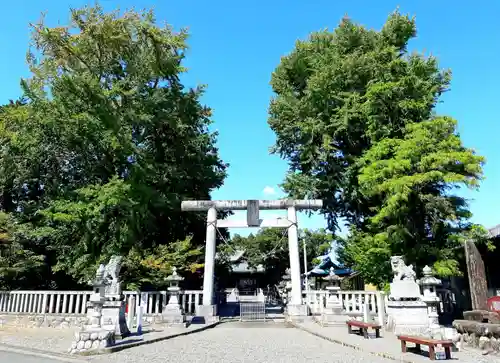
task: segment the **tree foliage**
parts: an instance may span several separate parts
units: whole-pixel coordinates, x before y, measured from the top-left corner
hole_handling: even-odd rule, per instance
[[[16,239],[17,227],[14,220],[11,215],[4,212],[0,212],[0,289],[6,289],[14,285],[29,288],[30,284],[28,277],[29,273],[39,273],[44,264],[44,256],[35,254],[32,250],[27,249]]]
[[[466,200],[455,192],[461,187],[477,188],[482,177],[483,158],[463,146],[456,130],[456,121],[446,116],[437,116],[434,109],[441,94],[448,89],[452,73],[439,69],[436,58],[408,52],[408,42],[417,34],[414,18],[393,12],[380,31],[369,30],[345,18],[333,32],[325,31],[314,33],[305,41],[299,41],[292,52],[284,57],[272,76],[271,84],[276,95],[269,107],[269,124],[276,134],[277,140],[273,150],[289,162],[289,172],[283,185],[288,194],[297,198],[309,197],[323,199],[330,229],[335,230],[341,218],[349,224],[350,236],[344,244],[343,258],[363,274],[367,281],[382,284],[390,275],[389,256],[401,253],[419,269],[425,264],[433,264],[442,274],[457,273],[456,248],[463,235],[475,227],[468,221],[471,215]]]
[[[23,244],[37,255],[43,255],[50,272],[59,272],[80,282],[86,281],[97,264],[117,253],[127,256],[125,266],[144,269],[133,283],[157,281],[173,266],[190,271],[199,264],[200,248],[204,238],[204,219],[197,215],[180,214],[180,202],[184,199],[210,199],[210,191],[221,186],[225,177],[227,165],[220,160],[216,144],[216,134],[209,131],[211,110],[199,102],[204,88],[186,89],[180,81],[180,76],[185,70],[181,63],[185,57],[187,33],[183,30],[177,32],[170,26],[157,27],[153,12],[105,13],[100,6],[72,10],[69,26],[47,27],[43,20],[32,26],[32,46],[27,57],[32,76],[22,81],[24,96],[20,102],[3,107],[0,116],[0,139],[3,147],[0,151],[0,196],[3,210],[21,224]]]
[[[245,252],[244,258],[248,263],[250,267],[256,267],[262,265],[271,281],[278,282],[280,278],[285,272],[290,265],[287,230],[282,228],[266,228],[258,231],[255,235],[251,234],[245,238],[239,235],[233,236],[230,242],[231,249],[234,251],[240,250]],[[303,271],[303,247],[305,242],[307,259],[307,269],[309,270],[315,266],[318,262],[317,257],[323,255],[331,249],[334,238],[332,234],[323,229],[313,230],[304,229],[299,231],[299,244],[300,266]]]

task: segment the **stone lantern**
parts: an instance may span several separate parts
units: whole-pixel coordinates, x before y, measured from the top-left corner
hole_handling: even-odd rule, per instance
[[[330,274],[322,279],[331,283],[325,289],[328,291],[328,295],[326,303],[326,308],[330,310],[330,309],[336,312],[336,313],[340,313],[343,309],[342,304],[339,298],[340,284],[340,277],[335,274],[333,266],[328,273]]]
[[[288,296],[291,290],[291,280],[290,269],[286,268],[285,273],[282,277],[282,281],[280,283],[281,292],[283,296],[286,301],[285,300],[285,304],[288,299]]]
[[[97,285],[93,285],[94,289],[93,293],[90,297],[89,301],[92,308],[90,323],[92,328],[101,328],[102,309],[106,299],[104,294],[105,286],[104,284],[100,285],[95,284]]]
[[[344,311],[342,302],[339,297],[340,285],[340,277],[335,274],[333,267],[330,270],[329,275],[322,279],[329,282],[329,284],[326,288],[328,292],[326,303],[326,307],[322,309],[321,316],[321,324],[322,326],[331,324],[336,325],[344,325],[348,317],[342,313]]]
[[[105,267],[102,263],[97,270],[96,275],[93,281],[89,281],[89,285],[91,285],[93,289],[93,292],[89,300],[90,310],[89,308],[90,326],[93,328],[100,328],[101,326],[102,312],[103,306],[106,300],[105,294],[105,290],[107,285],[104,276],[105,271]]]
[[[440,299],[436,292],[436,288],[442,284],[441,280],[433,276],[432,269],[428,266],[423,267],[423,278],[419,280],[419,283],[422,287],[423,292],[423,296],[422,300],[427,304],[428,315],[429,329],[439,328],[439,322],[438,307],[440,303]]]
[[[181,290],[179,283],[185,279],[182,276],[178,275],[176,267],[173,267],[172,274],[165,278],[165,281],[170,285],[167,289],[169,293],[170,297],[168,303],[164,308],[162,315],[162,321],[170,325],[186,325],[186,318],[182,308],[179,302],[179,297]]]

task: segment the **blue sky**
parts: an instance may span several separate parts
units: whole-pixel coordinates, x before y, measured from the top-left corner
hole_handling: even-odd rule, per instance
[[[498,17],[500,2],[492,0],[468,2],[434,1],[423,0],[415,1],[324,1],[284,0],[264,1],[188,0],[180,1],[156,0],[102,0],[101,4],[107,9],[122,8],[155,8],[158,21],[166,21],[177,28],[188,27],[191,34],[189,55],[186,62],[189,72],[184,78],[187,85],[208,84],[208,89],[203,101],[214,109],[215,128],[220,132],[219,145],[222,158],[231,164],[225,185],[213,194],[213,199],[274,199],[281,196],[277,185],[281,182],[287,168],[287,164],[276,156],[269,155],[268,148],[274,143],[274,135],[267,125],[267,108],[272,94],[269,84],[271,73],[279,62],[281,56],[291,51],[296,40],[306,38],[310,32],[326,28],[333,29],[346,13],[354,20],[370,28],[380,28],[390,12],[399,6],[401,11],[417,16],[418,36],[411,44],[411,48],[438,57],[441,67],[453,69],[452,90],[443,97],[443,103],[438,106],[438,113],[450,115],[459,120],[459,129],[465,144],[487,158],[484,181],[479,192],[463,192],[471,201],[474,221],[489,227],[499,223],[500,193],[495,185],[500,186],[500,124],[497,120],[500,106],[496,92],[500,83],[500,73],[497,69],[500,52]],[[3,1],[0,19],[0,45],[4,55],[0,59],[0,103],[20,96],[19,78],[29,74],[24,60],[29,41],[29,23],[37,20],[43,11],[47,11],[47,20],[50,25],[67,24],[69,7],[79,7],[92,1],[46,0],[19,0],[9,2]],[[301,227],[310,228],[325,227],[325,220],[320,216],[300,216]]]

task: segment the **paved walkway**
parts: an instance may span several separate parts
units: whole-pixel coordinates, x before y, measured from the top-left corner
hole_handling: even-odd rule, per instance
[[[376,339],[367,339],[355,334],[347,334],[347,326],[338,326],[322,327],[316,323],[311,321],[298,324],[296,326],[310,333],[327,339],[338,344],[356,348],[363,351],[372,353],[372,356],[388,356],[398,361],[411,363],[430,362],[429,357],[413,353],[401,353],[401,346],[399,341],[396,336],[389,332],[381,331],[382,338]],[[458,362],[485,363],[500,363],[500,356],[484,355],[476,350],[463,350],[459,352],[452,352],[452,356],[453,360]],[[410,342],[407,346],[411,347]]]
[[[133,348],[109,355],[92,357],[91,362],[100,363],[134,363],[138,362],[159,363],[179,362],[200,363],[303,363],[307,362],[350,363],[362,362],[367,363],[389,363],[393,361],[377,357],[329,342],[295,328],[286,328],[284,324],[264,323],[242,323],[233,322],[221,324],[214,328],[198,333],[152,344]]]

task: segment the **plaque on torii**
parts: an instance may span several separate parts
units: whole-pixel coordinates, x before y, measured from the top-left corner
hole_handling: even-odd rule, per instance
[[[289,315],[306,315],[307,307],[302,304],[302,295],[298,240],[297,211],[304,210],[314,210],[321,209],[323,205],[322,200],[301,200],[285,199],[283,200],[229,200],[197,201],[182,201],[180,210],[193,212],[198,211],[207,212],[207,225],[203,287],[203,302],[196,315],[208,317],[216,315],[216,307],[213,300],[214,294],[214,273],[216,246],[216,231],[217,227],[226,228],[247,228],[256,227],[260,228],[273,227],[288,228],[288,242],[290,261],[291,289],[291,299],[287,307]],[[217,220],[217,211],[233,211],[235,210],[247,210],[246,221],[230,221],[222,219]],[[275,218],[261,219],[259,214],[261,210],[287,210],[287,218]]]

